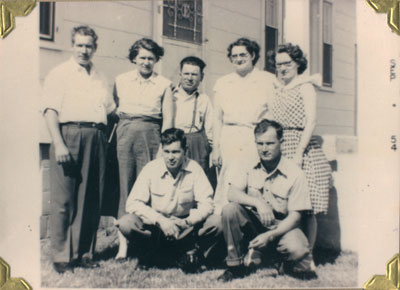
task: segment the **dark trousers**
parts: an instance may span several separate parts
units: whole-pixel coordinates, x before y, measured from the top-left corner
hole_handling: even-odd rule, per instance
[[[89,128],[72,125],[63,125],[61,129],[62,136],[72,158],[72,162],[61,165],[56,163],[53,145],[50,150],[50,173],[51,205],[50,230],[53,258],[53,262],[70,262],[82,257],[86,252],[90,258],[94,252],[96,241],[96,234],[99,222],[104,184],[106,141],[104,132],[96,128]]]
[[[203,222],[197,224],[183,231],[177,239],[171,238],[167,238],[158,226],[145,224],[139,217],[134,214],[128,214],[119,219],[119,228],[122,233],[133,245],[139,254],[152,255],[162,263],[161,259],[176,258],[188,251],[197,248],[208,264],[217,264],[223,261],[226,255],[224,242],[222,236],[221,217],[216,215],[211,215]]]
[[[236,203],[230,203],[222,208],[222,218],[223,232],[227,247],[227,257],[226,261],[228,266],[237,266],[243,264],[244,258],[248,251],[248,246],[250,241],[260,234],[269,230],[262,224],[256,213]],[[255,250],[261,252],[258,254],[263,256],[265,262],[275,262],[280,261],[291,262],[294,270],[299,271],[310,270],[311,257],[309,251],[309,247],[307,239],[304,234],[299,228],[295,228],[273,241],[265,249]]]
[[[120,217],[126,214],[125,207],[127,198],[137,177],[144,166],[150,161],[156,158],[159,149],[160,139],[160,124],[155,121],[150,121],[139,119],[121,119],[118,124],[117,131],[117,154],[119,171],[120,185],[120,195],[118,215]]]
[[[198,132],[185,134],[187,139],[187,157],[198,162],[203,169],[206,174],[208,173],[210,166],[209,162],[210,148],[207,137],[204,130]]]

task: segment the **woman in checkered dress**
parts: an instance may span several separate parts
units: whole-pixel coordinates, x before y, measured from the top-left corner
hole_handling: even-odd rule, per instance
[[[327,213],[328,209],[329,192],[331,175],[331,169],[326,157],[320,145],[312,136],[316,123],[316,94],[310,77],[300,75],[307,69],[307,60],[299,47],[289,43],[279,46],[275,58],[275,64],[277,77],[281,84],[276,84],[276,96],[272,104],[271,112],[274,120],[280,123],[284,129],[282,148],[283,155],[296,162],[305,172],[308,182],[313,210],[306,218],[306,231],[312,248],[316,240],[317,228],[315,215],[321,213]]]

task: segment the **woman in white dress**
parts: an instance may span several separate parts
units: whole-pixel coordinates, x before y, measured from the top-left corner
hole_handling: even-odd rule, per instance
[[[267,72],[261,71],[255,67],[260,55],[260,48],[257,43],[246,38],[240,38],[229,45],[227,55],[233,66],[235,71],[218,79],[214,88],[214,141],[212,156],[212,163],[220,169],[218,179],[218,183],[214,199],[216,206],[215,212],[218,214],[224,205],[228,203],[227,192],[229,185],[229,177],[231,170],[237,166],[245,166],[254,164],[259,160],[255,144],[253,131],[254,126],[265,114],[268,110],[268,104],[274,93],[273,84],[275,76]]]

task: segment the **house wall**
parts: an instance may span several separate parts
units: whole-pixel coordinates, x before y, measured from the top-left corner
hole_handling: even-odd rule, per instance
[[[345,0],[332,0],[333,8],[333,21],[332,25],[333,29],[333,58],[332,62],[333,70],[333,88],[324,88],[317,90],[317,126],[314,134],[323,135],[327,134],[344,135],[355,135],[356,133],[356,68],[356,2]],[[285,23],[284,27],[285,33],[284,38],[286,42],[291,42],[299,45],[306,54],[310,56],[310,47],[309,43],[310,37],[309,21],[310,17],[309,0],[286,0]],[[304,20],[299,22],[299,18]]]

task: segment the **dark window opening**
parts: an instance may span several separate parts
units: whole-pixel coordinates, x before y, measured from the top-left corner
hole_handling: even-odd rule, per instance
[[[40,39],[52,41],[54,40],[54,19],[55,3],[53,2],[40,2],[39,19],[39,23]]]

